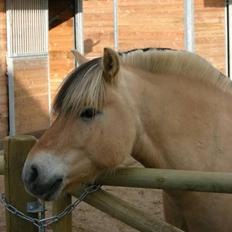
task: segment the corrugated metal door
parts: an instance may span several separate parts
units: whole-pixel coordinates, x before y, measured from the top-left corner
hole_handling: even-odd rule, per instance
[[[48,53],[48,1],[44,0],[8,0],[7,9],[8,33],[8,57],[14,57],[32,55],[39,55]]]
[[[9,102],[9,110],[10,134],[13,135],[19,133],[29,133],[45,129],[49,126],[49,111],[50,101],[48,67],[48,0],[7,0],[7,55],[8,70]]]

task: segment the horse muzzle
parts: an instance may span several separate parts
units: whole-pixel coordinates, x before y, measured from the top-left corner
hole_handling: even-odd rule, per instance
[[[47,201],[54,200],[61,192],[64,186],[65,175],[64,174],[62,168],[58,168],[59,166],[55,161],[55,164],[49,156],[49,159],[41,159],[29,161],[26,162],[23,169],[22,177],[24,184],[26,190],[31,194],[39,198]]]

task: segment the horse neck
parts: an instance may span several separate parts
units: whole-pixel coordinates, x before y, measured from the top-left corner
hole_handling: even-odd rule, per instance
[[[165,83],[165,78],[161,75],[156,75],[145,72],[140,70],[132,69],[131,67],[127,67],[124,76],[126,77],[123,81],[123,85],[128,93],[127,94],[129,99],[128,101],[131,106],[132,111],[133,109],[132,115],[136,117],[135,121],[137,122],[136,126],[137,136],[132,154],[132,156],[146,167],[158,167],[159,159],[157,155],[156,137],[157,138],[155,130],[152,128],[158,128],[161,118],[165,118],[164,110],[162,104],[162,99],[166,98],[165,89],[163,86]]]
[[[147,167],[171,168],[190,169],[213,170],[214,164],[199,162],[203,159],[218,163],[221,161],[212,160],[212,152],[210,150],[216,143],[208,139],[213,137],[222,138],[226,134],[228,138],[232,138],[232,131],[227,129],[232,125],[231,120],[226,119],[231,125],[226,127],[222,125],[223,120],[219,121],[214,121],[218,118],[224,119],[225,116],[232,115],[232,107],[229,105],[232,100],[232,95],[225,93],[211,84],[205,84],[198,79],[173,76],[166,76],[151,74],[137,70],[130,71],[127,75],[126,82],[132,105],[134,110],[133,114],[137,117],[137,123],[136,127],[137,135],[132,154],[133,157]],[[231,148],[228,142],[219,140],[215,152],[223,146],[225,150],[225,154]],[[196,158],[196,154],[200,154],[202,158]],[[200,146],[194,146],[199,141]],[[195,157],[192,161],[190,157]],[[216,124],[218,128],[214,127]]]

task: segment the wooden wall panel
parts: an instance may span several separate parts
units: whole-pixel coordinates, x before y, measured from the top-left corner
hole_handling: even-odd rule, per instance
[[[218,68],[223,72],[225,72],[225,29],[224,0],[195,0],[195,25],[196,53],[197,53],[204,57],[211,62]]]
[[[184,4],[183,0],[162,0],[164,1],[156,0],[136,0],[119,0],[119,9],[118,13],[119,19],[119,49],[124,50],[143,47],[167,47],[172,48],[183,49],[184,45]]]
[[[92,0],[90,1],[83,1],[84,17],[84,34],[85,54],[89,57],[93,57],[97,56],[102,55],[104,47],[109,47],[113,48],[114,44],[113,23],[113,0]]]
[[[6,21],[5,4],[5,0],[0,0],[0,149],[2,149],[2,140],[8,133],[8,107],[7,88],[6,65]]]
[[[50,67],[49,65],[50,73],[51,94],[52,100],[56,93],[58,88],[66,75],[74,68],[74,58],[70,52],[74,47],[74,24],[73,20],[74,10],[74,0],[62,1],[58,1],[50,0],[49,3],[49,17],[50,21],[49,40],[49,59]],[[58,23],[53,23],[54,22],[60,22]]]
[[[14,72],[13,71],[14,80],[15,106],[16,134],[23,133],[29,133],[42,130],[48,128],[49,124],[49,120],[48,89],[48,57],[39,57],[37,58],[15,58],[13,62]]]

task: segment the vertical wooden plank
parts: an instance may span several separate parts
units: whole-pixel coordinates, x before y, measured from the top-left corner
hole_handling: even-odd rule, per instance
[[[5,170],[5,192],[7,201],[11,203],[15,207],[22,212],[26,213],[26,206],[27,202],[35,201],[36,199],[25,192],[25,191],[21,177],[22,169],[26,158],[28,153],[34,144],[35,144],[36,140],[33,136],[28,136],[20,135],[22,136],[7,137],[4,142],[4,148]],[[7,232],[36,232],[39,230],[31,223],[27,222],[20,218],[13,215],[6,210],[6,216]],[[30,216],[36,217],[36,214],[26,214]]]
[[[60,1],[54,0],[49,0],[49,61],[49,71],[51,90],[51,101],[53,101],[59,87],[65,77],[75,66],[74,58],[70,51],[74,48],[75,41],[74,38],[74,20],[73,20],[75,12],[75,0],[65,0]]]
[[[72,214],[69,214],[63,218],[55,224],[53,226],[53,232],[71,232],[72,230]],[[55,215],[63,210],[70,204],[71,204],[72,200],[71,195],[67,194],[64,194],[57,200],[53,202],[53,215]]]
[[[167,0],[163,1],[157,0],[136,0],[118,0],[118,37],[119,39],[118,44],[119,50],[127,50],[136,48],[149,47],[164,47],[179,49],[184,49],[184,0]],[[86,1],[90,3],[93,1]],[[86,10],[84,7],[84,13]],[[94,10],[94,7],[91,8]],[[95,20],[98,22],[98,19]]]
[[[47,129],[50,125],[49,112],[48,73],[48,56],[40,56],[36,57],[13,58],[13,63],[13,92],[15,120],[15,134],[24,134],[28,133],[30,134],[36,131]]]
[[[208,1],[202,0],[195,0],[195,43],[196,41],[195,52],[202,56],[209,61],[215,66],[222,72],[225,73],[225,35],[226,37],[225,30],[225,12],[224,7],[225,1],[213,0]]]
[[[90,59],[97,56],[102,55],[104,47],[114,47],[114,15],[113,0],[92,0],[90,1],[83,1],[83,16],[84,38],[84,47],[85,55]]]
[[[1,66],[0,71],[0,149],[4,148],[3,147],[3,139],[8,133],[8,101],[7,86],[6,65],[6,40],[7,42],[6,35],[6,1],[4,0],[0,0],[0,51],[0,62]]]

